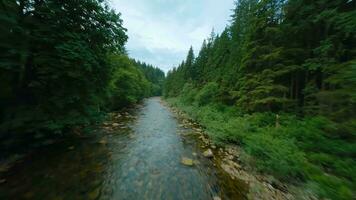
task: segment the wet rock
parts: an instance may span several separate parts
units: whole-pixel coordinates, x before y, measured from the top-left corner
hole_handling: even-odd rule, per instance
[[[119,127],[121,125],[117,123],[113,123],[112,126],[115,127]]]
[[[213,199],[214,200],[220,200],[222,199],[218,196],[214,196]]]
[[[203,152],[204,157],[208,158],[212,158],[214,156],[212,150],[211,149],[207,149],[207,150]]]
[[[99,141],[99,145],[100,144],[106,145],[107,143],[108,142],[104,139],[103,139]]]
[[[181,162],[183,165],[189,166],[193,166],[194,165],[194,161],[191,159],[186,157],[182,157]]]
[[[0,173],[7,172],[9,169],[11,167],[6,164],[0,164]]]

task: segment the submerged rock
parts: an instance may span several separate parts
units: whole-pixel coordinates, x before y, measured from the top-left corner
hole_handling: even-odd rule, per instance
[[[193,166],[194,165],[194,161],[191,159],[186,157],[182,157],[181,162],[183,164],[187,166]]]
[[[207,149],[207,150],[203,152],[204,157],[208,158],[212,158],[213,157],[213,153],[211,149]]]

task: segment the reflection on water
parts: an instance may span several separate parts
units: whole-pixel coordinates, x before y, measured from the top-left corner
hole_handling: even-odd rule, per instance
[[[119,118],[120,122],[126,125],[110,133],[100,129],[92,138],[76,141],[69,141],[45,148],[28,158],[25,162],[11,170],[6,176],[7,183],[0,185],[0,199],[126,199],[131,200],[140,199],[159,199],[206,200],[215,197],[221,197],[221,199],[245,199],[246,186],[237,181],[231,179],[214,167],[214,162],[203,157],[199,142],[194,136],[183,136],[179,133],[192,131],[178,126],[178,121],[169,110],[161,104],[159,98],[151,98],[146,101],[143,107],[134,111],[134,118],[128,116]],[[190,167],[180,163],[183,156],[194,160],[194,166]]]

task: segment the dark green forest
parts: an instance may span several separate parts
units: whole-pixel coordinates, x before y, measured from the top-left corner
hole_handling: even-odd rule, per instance
[[[355,197],[356,151],[356,19],[356,1],[341,0],[238,0],[234,9],[231,22],[221,34],[212,32],[211,36],[203,42],[202,47],[195,56],[192,47],[183,63],[169,72],[165,83],[164,96],[174,105],[188,113],[194,119],[199,121],[208,131],[211,137],[218,143],[240,145],[245,151],[244,162],[257,167],[258,171],[272,175],[278,179],[302,187],[323,197],[334,199],[351,199]]]
[[[125,44],[128,38],[120,16],[108,7],[106,1],[88,0],[76,1],[48,0],[1,0],[0,5],[0,85],[0,138],[3,142],[22,134],[30,138],[38,133],[50,135],[67,133],[74,128],[88,125],[99,121],[108,111],[125,107],[135,103],[146,97],[160,94],[162,81],[164,73],[158,69],[144,63],[137,62],[129,58],[125,49]],[[6,149],[8,144],[2,144],[2,148]]]

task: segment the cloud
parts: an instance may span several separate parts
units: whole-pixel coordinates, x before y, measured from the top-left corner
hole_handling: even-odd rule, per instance
[[[202,42],[210,33],[213,27],[218,32],[222,31],[228,22],[233,6],[233,0],[140,0],[111,0],[111,6],[117,11],[121,13],[124,21],[124,25],[128,30],[129,40],[127,44],[127,48],[130,56],[134,58],[154,65],[161,68],[166,72],[179,64],[184,59],[191,44],[197,52]]]

